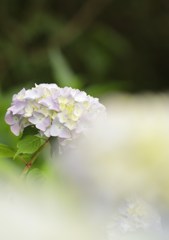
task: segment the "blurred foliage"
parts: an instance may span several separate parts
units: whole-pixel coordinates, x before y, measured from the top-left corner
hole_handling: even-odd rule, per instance
[[[0,47],[1,51],[0,58],[0,83],[2,90],[9,90],[15,86],[22,87],[31,86],[35,83],[48,82],[55,82],[62,86],[67,85],[75,87],[83,88],[92,94],[102,94],[108,91],[120,91],[161,90],[169,89],[169,69],[168,65],[169,55],[169,4],[168,0],[117,0],[90,0],[86,1],[78,0],[27,0],[23,1],[19,0],[1,0],[0,17],[1,22],[0,31]]]

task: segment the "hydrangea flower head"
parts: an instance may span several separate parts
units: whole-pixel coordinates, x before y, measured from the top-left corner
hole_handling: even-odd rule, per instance
[[[88,95],[84,92],[77,89],[73,89],[69,87],[60,88],[55,84],[40,84],[28,90],[23,89],[17,94],[13,96],[12,103],[8,109],[5,118],[6,122],[10,125],[12,132],[17,136],[23,132],[24,128],[32,125],[36,127],[41,135],[48,137],[58,137],[62,139],[67,139],[72,138],[76,135],[84,132],[86,128],[90,125],[90,122],[97,118],[99,114],[104,112],[104,106],[98,102],[99,100]]]

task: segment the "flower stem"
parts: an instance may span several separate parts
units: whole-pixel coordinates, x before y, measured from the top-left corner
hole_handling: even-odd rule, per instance
[[[37,158],[40,153],[48,143],[50,138],[48,138],[43,145],[40,146],[38,150],[34,153],[29,162],[27,162],[25,167],[22,172],[21,176],[22,176],[26,175],[32,166],[34,162],[35,162]]]

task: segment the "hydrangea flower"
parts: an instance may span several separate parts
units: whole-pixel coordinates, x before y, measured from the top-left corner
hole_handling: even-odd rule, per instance
[[[158,233],[162,231],[161,219],[159,215],[151,205],[141,199],[137,198],[134,198],[126,200],[122,207],[119,208],[115,211],[111,220],[107,227],[107,230],[108,240],[114,240],[116,235],[121,236],[122,236],[126,234],[135,233]]]
[[[42,136],[51,137],[58,137],[62,139],[68,139],[72,138],[78,134],[84,133],[92,121],[98,117],[98,115],[104,112],[104,106],[98,102],[99,100],[88,95],[84,92],[77,89],[73,89],[69,87],[60,88],[55,84],[40,84],[28,90],[23,89],[17,94],[13,96],[12,103],[8,109],[5,118],[6,122],[10,125],[11,131],[17,136],[23,132],[24,128],[31,125],[35,126],[39,131]]]

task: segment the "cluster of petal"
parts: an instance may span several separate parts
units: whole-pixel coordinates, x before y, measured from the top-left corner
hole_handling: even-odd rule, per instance
[[[7,111],[5,118],[6,122],[10,125],[12,132],[17,136],[23,132],[24,128],[31,125],[35,126],[39,131],[40,134],[47,137],[58,137],[62,139],[69,139],[76,135],[84,132],[89,125],[100,113],[104,112],[104,106],[98,102],[99,100],[88,95],[84,92],[77,89],[73,89],[69,87],[60,88],[55,84],[40,84],[29,90],[23,89],[17,94],[13,96],[12,104]]]

